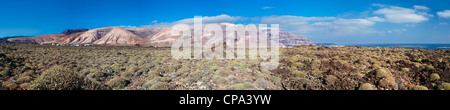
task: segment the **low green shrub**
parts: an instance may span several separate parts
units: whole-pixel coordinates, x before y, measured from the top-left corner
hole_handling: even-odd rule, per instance
[[[431,74],[429,77],[431,82],[432,81],[436,81],[440,79],[440,76],[436,73]]]
[[[291,66],[291,70],[292,69],[296,70],[301,68],[305,65],[304,64],[300,62],[296,62],[295,64],[294,62]]]
[[[281,83],[282,79],[278,77],[274,77],[273,80],[275,83]]]
[[[408,68],[401,68],[401,71],[405,73],[409,72],[411,70]]]
[[[250,83],[246,82],[245,83],[241,83],[233,85],[234,90],[255,90],[258,88],[254,88],[256,87]]]
[[[130,79],[133,75],[133,73],[127,71],[122,73],[121,73],[120,77],[122,77],[126,79]]]
[[[96,82],[94,82],[86,78],[85,77],[75,73],[71,70],[70,69],[63,66],[57,65],[46,70],[37,78],[33,81],[31,82],[30,89],[35,90],[95,90],[110,89]]]
[[[338,78],[332,75],[327,75],[325,79],[325,82],[329,85],[331,85],[335,83],[337,79]]]
[[[396,83],[394,78],[390,76],[387,76],[385,77],[379,81],[379,85],[382,87],[387,88],[392,88],[396,89],[398,87],[397,83]]]
[[[121,89],[125,87],[129,84],[129,83],[130,82],[125,79],[121,77],[116,77],[112,79],[105,84],[107,85],[115,90]]]
[[[412,88],[414,90],[428,90],[428,88],[424,86],[417,85]]]
[[[450,90],[450,83],[442,83],[442,89],[445,90]]]
[[[373,85],[369,83],[363,83],[363,85],[362,83],[358,89],[359,90],[376,90],[374,86],[375,85]]]
[[[219,85],[228,85],[229,83],[228,79],[227,79],[223,77],[214,77],[213,82],[214,84]]]
[[[385,77],[390,74],[383,68],[380,68],[376,70],[376,76],[380,78]]]
[[[305,72],[294,70],[293,72],[292,70],[292,74],[294,77],[298,77],[303,78],[307,76],[307,73]]]
[[[31,85],[31,89],[36,90],[80,90],[84,87],[82,87],[83,83],[83,78],[79,75],[75,73],[68,68],[66,68],[62,66],[57,65],[50,68],[45,71],[37,78],[33,81]]]
[[[424,70],[429,71],[434,69],[434,66],[430,65],[427,65],[424,69]]]
[[[171,86],[167,83],[163,82],[159,82],[155,84],[150,87],[149,90],[169,90],[169,86]]]
[[[159,72],[155,70],[152,70],[147,73],[147,77],[151,78],[158,77],[159,77],[160,73]]]
[[[321,64],[321,61],[319,60],[313,60],[311,63],[311,69],[314,70],[319,69]]]

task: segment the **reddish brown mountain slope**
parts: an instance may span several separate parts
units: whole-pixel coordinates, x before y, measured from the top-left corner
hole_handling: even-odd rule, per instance
[[[99,39],[94,41],[94,44],[109,45],[129,45],[145,43],[147,41],[142,38],[127,30],[117,27],[111,27],[111,31],[106,34]]]

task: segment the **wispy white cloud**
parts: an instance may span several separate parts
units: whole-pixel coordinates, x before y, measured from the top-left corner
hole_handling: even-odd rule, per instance
[[[308,33],[314,31],[323,30],[323,28],[326,28],[331,22],[329,21],[336,19],[335,17],[310,17],[296,16],[284,15],[282,16],[269,16],[261,17],[260,19],[260,23],[265,24],[279,24],[280,28],[291,31],[297,33]]]
[[[280,29],[298,34],[320,34],[325,36],[346,35],[376,34],[382,35],[392,33],[401,33],[407,31],[407,29],[382,29],[373,27],[379,22],[392,23],[405,23],[404,27],[415,27],[416,23],[428,21],[433,15],[427,13],[431,9],[425,6],[418,5],[408,8],[383,4],[371,4],[376,10],[369,10],[359,14],[362,16],[355,15],[354,17],[350,16],[345,17],[339,16],[327,16],[311,17],[287,15],[260,16],[251,18],[239,16],[232,16],[224,14],[215,16],[204,16],[202,20],[202,24],[219,23],[236,23],[249,22],[257,24],[279,24]],[[148,28],[159,27],[170,27],[179,24],[194,24],[194,18],[188,18],[172,22],[163,22],[153,21],[151,25],[145,25],[139,26]],[[450,13],[450,11],[442,11],[444,12],[439,12],[441,17],[445,15],[446,12]],[[264,7],[261,9],[270,9],[276,7]],[[126,27],[133,27],[131,26],[123,26]]]
[[[373,6],[380,7],[384,7],[388,6],[384,4],[374,3],[370,5],[372,5]]]
[[[336,35],[361,34],[374,33],[379,32],[371,28],[376,22],[371,20],[363,19],[348,19],[333,17],[312,17],[294,16],[290,16],[286,15],[284,16],[271,16],[261,17],[260,23],[267,24],[279,24],[280,28],[286,30],[299,34],[303,34],[319,32]]]
[[[387,21],[383,18],[381,18],[377,16],[373,17],[370,17],[366,19],[368,20],[378,22],[383,22]]]
[[[122,26],[117,26],[124,29],[128,29],[137,28],[136,26],[126,25],[120,25]]]
[[[345,35],[362,34],[370,34],[379,33],[381,32],[376,30],[372,28],[371,28],[376,22],[365,19],[340,19],[333,21],[333,25],[331,29],[332,33],[339,35]]]
[[[437,12],[437,14],[439,17],[446,18],[450,18],[450,10],[445,10],[443,11]]]
[[[404,26],[409,27],[416,27],[416,24],[407,24]]]
[[[225,22],[230,23],[234,23],[240,21],[246,20],[248,18],[244,17],[236,16],[231,16],[224,14],[216,16],[203,16],[202,18],[202,22],[203,24],[216,23],[223,23]],[[194,18],[189,18],[185,19],[173,22],[166,22],[158,23],[150,25],[144,25],[140,27],[143,27],[151,28],[158,27],[169,27],[173,26],[177,24],[194,24]]]
[[[286,30],[299,34],[314,33],[321,33],[333,35],[341,35],[374,34],[402,33],[408,30],[406,29],[377,30],[374,26],[377,22],[400,23],[411,23],[404,26],[411,27],[417,26],[414,23],[424,22],[429,20],[434,15],[428,14],[429,8],[425,6],[418,5],[414,5],[413,8],[407,8],[382,4],[372,4],[372,6],[379,8],[372,11],[367,11],[364,16],[360,16],[355,18],[327,17],[314,17],[292,16],[284,15],[286,16],[266,16],[260,18],[260,23],[269,24],[280,24],[280,28]]]
[[[393,30],[388,30],[387,33],[395,33],[402,34],[402,33],[407,31],[407,29],[391,29]]]
[[[430,20],[428,18],[433,16],[425,11],[429,9],[428,8],[423,6],[419,6],[417,5],[413,7],[416,9],[414,9],[401,7],[395,6],[387,6],[378,10],[374,11],[373,13],[377,15],[383,15],[387,22],[398,23],[417,23]],[[423,9],[427,8],[426,9],[426,10]]]
[[[264,9],[272,9],[276,7],[270,7],[266,6],[266,7],[261,8]]]
[[[374,17],[358,19],[346,19],[338,17],[307,17],[299,16],[283,15],[279,16],[275,15],[271,16],[266,16],[249,18],[245,17],[224,15],[212,16],[208,17],[208,16],[203,17],[202,24],[219,23],[237,23],[241,21],[251,22],[257,24],[279,24],[280,29],[298,34],[317,33],[326,33],[332,35],[339,35],[362,34],[379,33],[380,31],[370,28],[378,22],[384,21],[384,19],[379,17]],[[169,27],[173,26],[177,24],[193,24],[193,18],[188,18],[177,21],[171,22],[156,23],[149,25],[144,25],[140,27],[150,28],[159,27]],[[131,28],[134,26],[120,26],[126,28]]]
[[[437,25],[446,26],[449,24],[445,22],[442,22]]]
[[[415,8],[413,9],[420,10],[429,10],[431,9],[425,6],[417,5],[412,6]]]

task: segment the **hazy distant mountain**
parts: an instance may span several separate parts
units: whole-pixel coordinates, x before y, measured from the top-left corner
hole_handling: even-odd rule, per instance
[[[11,42],[17,42],[40,43],[51,43],[74,44],[87,44],[110,45],[115,46],[128,45],[132,45],[139,44],[143,46],[155,46],[166,47],[171,45],[179,36],[171,36],[171,28],[143,28],[125,29],[118,27],[106,27],[104,28],[98,28],[90,30],[81,28],[79,29],[65,30],[64,32],[57,34],[49,34],[37,36],[29,37],[25,37],[9,38],[8,41]],[[280,30],[279,38],[282,45],[307,45],[314,44],[314,42],[304,36],[291,33]],[[225,32],[225,25],[232,25],[234,24],[222,23],[221,24]],[[208,39],[206,36],[204,42]]]
[[[8,43],[9,42],[8,39],[13,38],[26,37],[31,37],[29,36],[9,36],[5,37],[0,37],[0,43]]]
[[[63,34],[45,34],[47,35],[43,35],[31,37],[25,37],[9,38],[8,41],[11,42],[15,42],[32,43],[57,43],[57,39],[58,40],[63,37],[67,35]]]

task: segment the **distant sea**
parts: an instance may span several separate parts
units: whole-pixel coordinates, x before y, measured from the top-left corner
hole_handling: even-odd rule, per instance
[[[326,43],[321,43],[323,44],[318,44],[319,47],[320,45],[327,46],[352,46],[369,47],[399,47],[408,48],[425,49],[437,49],[450,50],[450,44],[344,44]]]

